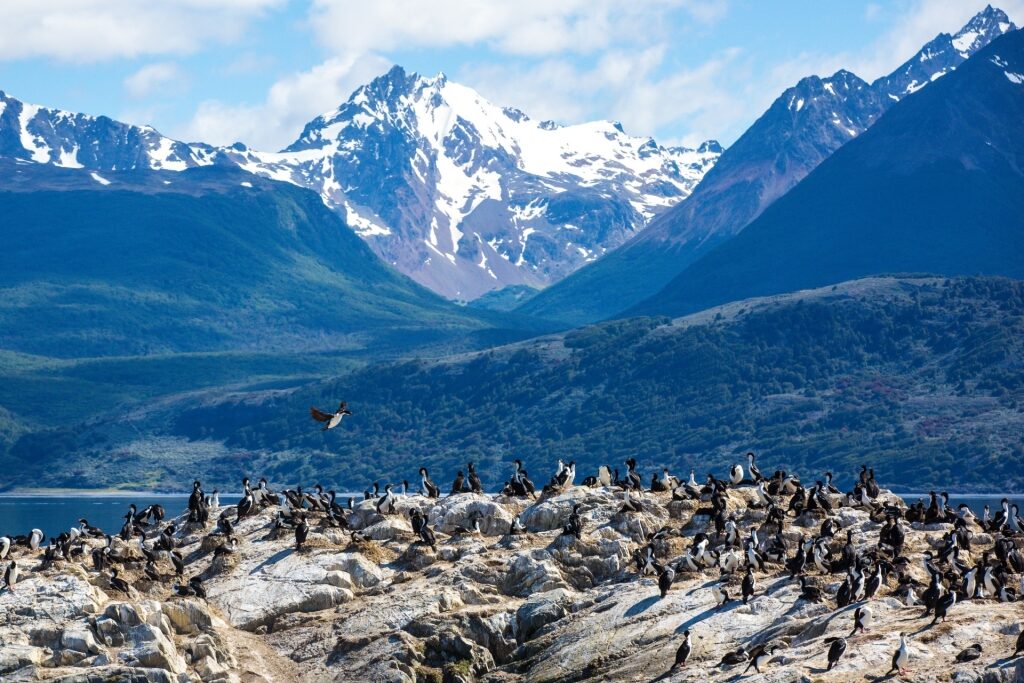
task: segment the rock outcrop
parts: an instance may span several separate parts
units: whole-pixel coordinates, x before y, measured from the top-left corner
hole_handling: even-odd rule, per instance
[[[302,550],[296,550],[293,530],[277,527],[278,508],[267,508],[236,523],[237,548],[231,553],[214,553],[225,539],[211,521],[204,529],[177,518],[175,539],[186,566],[178,577],[165,551],[154,565],[162,580],[149,580],[138,544],[115,541],[113,564],[132,587],[127,596],[111,586],[108,571],[95,571],[90,552],[105,545],[103,539],[87,539],[83,555],[42,567],[42,550],[11,549],[23,573],[14,590],[0,590],[0,680],[143,681],[240,683],[254,681],[384,681],[389,682],[734,680],[748,665],[719,665],[727,652],[771,643],[778,647],[760,674],[750,669],[750,681],[859,681],[885,677],[901,631],[909,634],[912,681],[1024,681],[1024,659],[1012,656],[1024,613],[1023,602],[1001,602],[991,596],[961,601],[935,626],[920,606],[907,607],[891,574],[873,598],[836,609],[834,595],[845,573],[824,573],[809,562],[806,581],[825,595],[821,603],[803,599],[801,587],[780,562],[756,572],[755,595],[745,603],[739,599],[743,570],[724,575],[717,567],[691,573],[681,561],[700,532],[709,534],[725,555],[706,501],[673,501],[670,493],[636,493],[640,511],[622,512],[623,495],[608,489],[579,487],[535,501],[466,494],[431,500],[418,496],[400,497],[394,514],[381,514],[367,501],[347,514],[352,531],[328,525],[319,513],[309,513],[310,534]],[[837,558],[849,530],[860,554],[875,556],[881,527],[863,507],[844,507],[837,495],[832,519],[842,528],[830,543]],[[923,551],[937,552],[952,524],[906,524],[907,575],[926,586]],[[763,544],[773,533],[751,487],[727,492],[727,507],[743,539],[755,528]],[[660,529],[650,546],[659,565],[674,564],[679,571],[665,598],[660,598],[657,576],[641,574],[633,556]],[[791,557],[799,543],[819,533],[823,512],[788,515],[783,533]],[[1000,536],[975,527],[971,550],[960,550],[960,561],[972,567]],[[414,536],[408,513],[415,508],[425,513],[438,541],[434,550]],[[828,642],[840,635],[848,640],[846,655],[826,674]],[[669,671],[685,630],[691,633],[692,651],[685,667]],[[868,630],[851,636],[856,608],[868,605],[874,616]],[[576,504],[584,526],[579,538],[561,531]],[[979,659],[957,663],[956,655],[975,642],[983,646]],[[719,609],[712,587],[725,586],[732,599]],[[528,532],[509,537],[509,525],[517,516]],[[202,597],[185,588],[192,577],[200,578]],[[1021,576],[1007,574],[1006,586],[1020,586]],[[1009,535],[1013,546],[1024,546],[1024,537]],[[878,502],[899,501],[883,490]],[[166,523],[147,532],[154,540]]]

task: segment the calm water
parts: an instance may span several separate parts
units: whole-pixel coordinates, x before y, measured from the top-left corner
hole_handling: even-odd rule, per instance
[[[130,504],[134,502],[139,510],[151,504],[159,504],[164,507],[168,518],[178,515],[187,509],[188,496],[176,495],[147,494],[134,496],[75,495],[62,496],[40,495],[14,496],[0,496],[0,535],[27,534],[33,527],[43,530],[47,537],[54,536],[78,524],[77,520],[84,517],[93,525],[115,534],[119,531]],[[221,498],[223,502],[237,500]]]
[[[141,494],[136,496],[106,496],[71,494],[61,496],[42,495],[0,496],[0,535],[26,534],[33,528],[41,528],[49,538],[76,525],[79,518],[84,517],[93,525],[113,533],[120,530],[129,505],[134,502],[140,511],[149,504],[162,504],[169,519],[187,510],[188,495]],[[981,516],[984,505],[989,505],[993,515],[1000,507],[1000,501],[1004,497],[1024,508],[1024,494],[951,494],[951,504],[954,508],[962,502],[968,504],[977,516]],[[221,495],[221,504],[228,505],[238,502],[239,494]],[[909,505],[920,497],[928,500],[927,494],[902,494]],[[339,500],[344,501],[349,494],[339,495]]]
[[[1024,494],[960,494],[950,493],[950,505],[955,509],[962,503],[966,503],[979,519],[986,504],[990,507],[990,514],[994,514],[1001,509],[1001,500],[1006,497],[1011,505],[1015,503],[1020,506],[1022,516],[1024,516]],[[916,502],[918,498],[922,498],[927,506],[929,499],[928,493],[914,493],[912,494],[900,494],[908,505]]]

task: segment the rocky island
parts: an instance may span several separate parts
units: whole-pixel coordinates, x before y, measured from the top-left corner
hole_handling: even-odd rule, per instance
[[[0,593],[0,679],[7,681],[382,681],[404,683],[419,681],[850,681],[898,679],[921,681],[1023,681],[1019,549],[1024,541],[1013,520],[979,520],[962,510],[915,508],[871,482],[844,494],[779,473],[772,479],[735,484],[710,477],[707,486],[673,482],[665,491],[624,490],[630,481],[588,486],[555,480],[535,497],[465,492],[433,498],[412,492],[332,506],[325,495],[266,492],[238,508],[203,496],[198,510],[162,519],[150,509],[134,515],[111,537],[83,525],[79,532],[33,544],[32,534],[14,538],[0,572],[15,562],[20,576]],[[690,644],[684,664],[674,666],[684,641]],[[904,633],[906,658],[894,665]]]

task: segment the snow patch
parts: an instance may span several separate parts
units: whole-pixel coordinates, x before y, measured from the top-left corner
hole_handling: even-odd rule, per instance
[[[150,167],[158,170],[179,171],[183,171],[188,168],[188,164],[185,160],[178,158],[171,158],[176,155],[174,149],[175,141],[165,137],[161,137],[157,146],[149,151],[149,159]]]
[[[54,164],[58,166],[68,168],[83,168],[83,166],[77,159],[79,148],[76,144],[71,150],[60,149],[59,159]]]
[[[48,163],[50,160],[50,149],[42,138],[31,133],[28,129],[28,125],[40,109],[37,105],[22,103],[22,109],[19,115],[19,121],[20,131],[19,136],[22,147],[31,154],[32,160],[38,163]]]
[[[106,186],[111,184],[111,181],[104,178],[95,172],[91,172],[90,174],[93,179],[100,184]]]
[[[350,203],[346,201],[342,204],[346,214],[346,223],[358,234],[363,237],[371,237],[386,236],[391,234],[391,230],[387,227],[376,222],[362,215],[356,211]]]
[[[962,56],[967,57],[967,53],[978,37],[980,33],[972,30],[960,34],[952,40],[952,45]]]

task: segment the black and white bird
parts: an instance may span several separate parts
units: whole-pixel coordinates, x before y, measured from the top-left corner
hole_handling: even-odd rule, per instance
[[[428,471],[425,467],[422,467],[418,470],[421,477],[421,492],[425,497],[432,498],[439,498],[440,494],[440,490],[432,480],[430,479]]]
[[[214,556],[221,556],[230,555],[234,553],[237,547],[238,540],[234,537],[230,537],[226,542],[216,547],[214,551]]]
[[[692,648],[689,630],[685,630],[683,633],[684,640],[677,650],[674,663],[671,670],[684,666],[691,652]]]
[[[123,579],[118,576],[118,571],[115,567],[110,570],[111,574],[109,580],[111,588],[128,596],[130,596],[130,585]]]
[[[177,576],[183,576],[185,566],[183,556],[177,551],[173,551],[169,553],[169,557],[174,568]]]
[[[935,609],[932,625],[937,624],[940,620],[944,623],[949,612],[957,601],[957,591],[951,590],[935,604]]]
[[[670,563],[663,567],[655,564],[656,570],[658,573],[658,581],[660,596],[663,600],[665,598],[675,578],[675,570]]]
[[[573,536],[580,541],[583,528],[583,521],[580,512],[581,506],[575,503],[566,524],[563,527],[562,535],[569,535]]]
[[[864,605],[856,608],[854,615],[854,627],[849,637],[855,636],[858,632],[865,633],[869,628],[873,614],[869,606]]]
[[[309,531],[309,526],[304,514],[302,515],[295,529],[296,550],[301,552],[303,544],[307,541]]]
[[[9,563],[4,574],[4,585],[7,590],[13,591],[16,584],[17,584],[19,576],[19,569],[16,561],[12,559]]]
[[[833,640],[829,648],[827,656],[828,662],[826,671],[831,671],[838,662],[845,652],[847,648],[847,642],[845,638],[839,637]]]
[[[716,609],[722,609],[731,600],[727,590],[723,583],[720,583],[711,588],[716,604]]]
[[[753,567],[748,565],[747,570],[742,582],[742,598],[743,604],[747,604],[749,599],[754,596],[756,585],[756,581],[753,572]]]
[[[749,654],[745,647],[741,645],[738,649],[726,653],[720,661],[718,666],[735,666],[739,664],[747,662],[749,658]]]
[[[756,482],[760,482],[764,480],[764,477],[755,463],[755,453],[751,451],[747,453],[748,463],[748,473],[750,474],[750,478]]]
[[[642,511],[642,507],[640,503],[632,499],[630,495],[630,488],[625,488],[623,492],[624,498],[623,504],[619,509],[619,513],[634,513]]]
[[[352,415],[352,413],[347,407],[347,401],[341,401],[337,410],[332,413],[325,412],[320,410],[315,407],[310,407],[310,412],[313,419],[318,422],[325,423],[321,431],[326,431],[334,428],[338,426],[346,415]]]
[[[236,506],[236,516],[235,525],[243,518],[253,512],[255,507],[255,501],[248,479],[243,479],[243,486],[244,492],[242,498]]]
[[[518,515],[511,520],[509,531],[509,535],[518,535],[526,533],[526,529],[520,519]]]
[[[901,632],[899,645],[892,657],[891,669],[885,675],[896,673],[902,676],[908,669],[910,661],[910,655],[906,633]]]
[[[744,478],[744,474],[742,464],[737,463],[732,466],[730,473],[730,481],[734,486],[738,485],[742,482]]]
[[[376,509],[379,514],[383,515],[394,514],[396,510],[396,497],[392,490],[393,489],[393,485],[389,483],[385,487],[385,492],[379,499],[376,504]]]
[[[745,674],[750,668],[754,668],[757,673],[761,673],[761,667],[767,665],[774,653],[779,647],[774,644],[769,644],[765,645],[760,645],[754,648],[750,653],[750,657],[748,665],[744,672]]]

